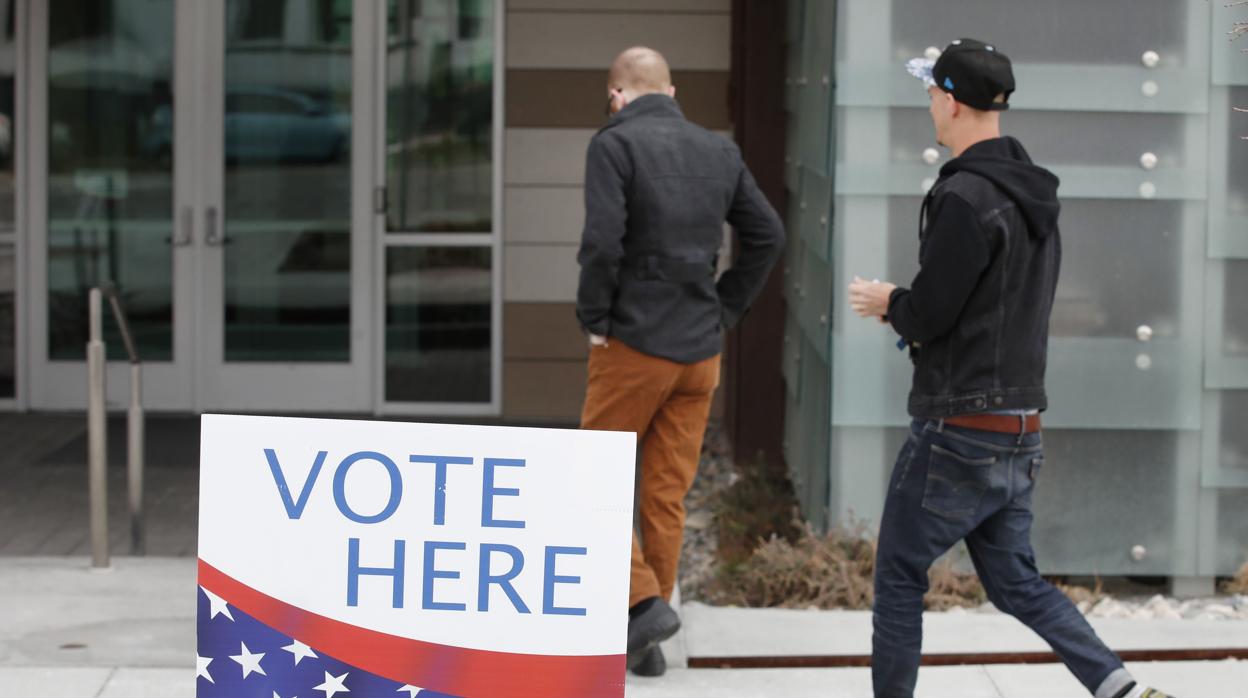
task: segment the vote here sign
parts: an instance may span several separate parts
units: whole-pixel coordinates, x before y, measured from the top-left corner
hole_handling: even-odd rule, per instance
[[[282,698],[542,696],[576,698],[624,695],[624,663],[631,540],[635,436],[629,433],[336,420],[207,415],[202,420],[199,559],[197,696]]]

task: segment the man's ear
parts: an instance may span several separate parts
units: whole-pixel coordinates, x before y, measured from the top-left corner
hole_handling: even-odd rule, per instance
[[[956,118],[961,115],[964,107],[949,93],[945,93],[944,96],[947,102],[947,110],[951,118]]]
[[[676,87],[673,85],[669,85],[667,89],[667,95],[670,97],[675,98],[676,94]]]

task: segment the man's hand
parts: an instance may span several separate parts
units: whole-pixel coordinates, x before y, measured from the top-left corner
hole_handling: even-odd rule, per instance
[[[591,347],[604,347],[608,346],[608,341],[607,337],[590,333],[589,336],[589,344]]]
[[[853,311],[863,318],[872,317],[878,318],[882,323],[887,314],[890,295],[896,288],[895,284],[875,280],[867,281],[856,276],[853,281],[848,287],[850,304]]]

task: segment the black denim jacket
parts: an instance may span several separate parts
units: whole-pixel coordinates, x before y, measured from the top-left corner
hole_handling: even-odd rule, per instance
[[[580,270],[576,312],[581,325],[590,333],[614,337],[640,352],[682,363],[693,363],[721,352],[721,328],[734,326],[757,295],[784,247],[783,223],[757,187],[734,143],[687,121],[674,99],[654,93],[634,100],[594,136],[588,148],[585,181],[585,223],[578,258]],[[725,221],[734,226],[739,246],[733,266],[716,281],[715,274]]]
[[[941,176],[925,198],[920,216],[920,271],[909,289],[899,288],[890,296],[888,320],[909,345],[915,371],[907,410],[915,417],[942,417],[992,411],[1047,408],[1045,377],[1049,322],[1061,260],[1056,176],[1033,164],[1020,143],[1011,137],[981,141],[941,168]]]

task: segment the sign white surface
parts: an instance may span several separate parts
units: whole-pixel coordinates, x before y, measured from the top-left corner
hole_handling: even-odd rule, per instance
[[[632,529],[635,435],[628,433],[341,420],[205,415],[202,423],[199,555],[202,561],[250,588],[305,611],[370,630],[446,646],[515,653],[574,656],[623,654]]]

